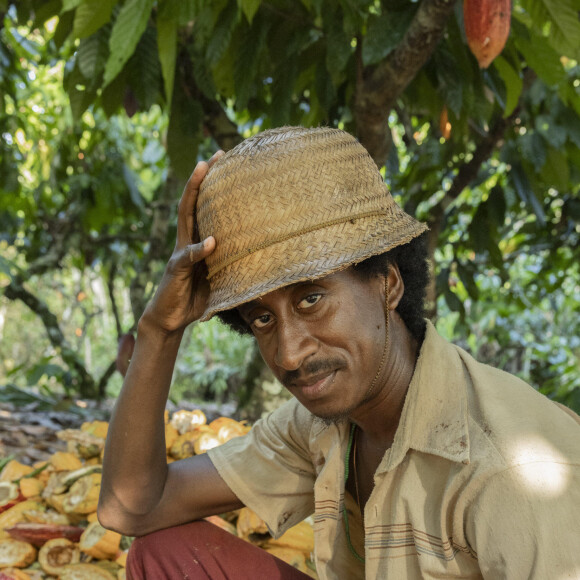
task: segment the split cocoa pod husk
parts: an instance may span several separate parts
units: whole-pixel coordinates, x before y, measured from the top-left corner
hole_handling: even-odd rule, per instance
[[[12,539],[4,539],[0,541],[0,569],[9,567],[18,568],[25,568],[36,560],[37,551],[35,547],[28,543]]]
[[[71,564],[76,564],[80,562],[80,551],[77,545],[69,540],[64,538],[56,538],[47,541],[40,549],[38,555],[38,560],[40,565],[45,572],[52,575],[59,576],[64,567]]]
[[[121,535],[113,531],[104,529],[97,521],[89,524],[81,536],[79,542],[80,550],[86,554],[100,560],[107,559],[115,559],[118,555],[120,547]]]

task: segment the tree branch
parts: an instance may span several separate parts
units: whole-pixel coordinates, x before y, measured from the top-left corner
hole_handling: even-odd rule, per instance
[[[112,264],[107,277],[107,288],[115,321],[117,336],[118,340],[121,336],[122,332],[122,328],[118,309],[116,299],[114,295],[114,281],[117,270],[117,263],[115,260]]]
[[[386,163],[392,140],[388,125],[388,117],[398,98],[432,54],[444,33],[447,21],[454,7],[455,0],[423,0],[405,35],[395,50],[382,62],[364,70],[362,82],[358,83],[355,96],[355,114],[358,137],[380,168]]]
[[[116,360],[113,360],[109,365],[99,380],[97,385],[97,389],[99,400],[104,400],[106,393],[106,386],[109,380],[116,370]]]
[[[431,220],[438,220],[439,213],[442,216],[447,208],[476,177],[483,163],[488,160],[501,141],[506,130],[513,122],[517,117],[519,113],[519,107],[517,107],[508,118],[499,117],[486,135],[478,144],[470,160],[461,165],[449,189],[441,201],[432,212]]]
[[[432,264],[435,250],[438,246],[439,238],[444,220],[446,209],[476,177],[482,165],[492,154],[501,141],[506,130],[518,116],[520,107],[516,107],[512,114],[506,118],[501,117],[497,119],[493,126],[487,134],[478,144],[470,160],[462,165],[459,169],[448,191],[439,204],[431,210],[429,221],[429,237],[428,248]],[[432,276],[427,291],[426,302],[427,306],[426,313],[429,318],[434,318],[436,314],[436,277]]]
[[[11,300],[20,300],[41,318],[49,338],[50,343],[57,351],[63,360],[72,371],[73,377],[72,381],[78,389],[79,392],[82,397],[92,398],[96,397],[95,384],[93,379],[77,356],[76,352],[71,348],[63,334],[56,317],[44,302],[27,290],[17,281],[13,279],[8,286],[4,288],[4,295]]]

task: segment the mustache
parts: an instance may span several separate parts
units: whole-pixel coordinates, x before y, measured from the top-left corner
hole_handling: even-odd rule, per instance
[[[299,369],[283,372],[280,378],[280,382],[287,388],[299,380],[327,372],[331,372],[343,368],[345,365],[343,361],[339,359],[321,359],[313,361],[305,362]]]

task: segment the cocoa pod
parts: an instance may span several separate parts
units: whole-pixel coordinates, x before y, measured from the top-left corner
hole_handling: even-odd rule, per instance
[[[500,54],[504,47],[510,32],[511,0],[464,0],[463,9],[465,31],[469,47],[477,60],[481,69],[488,68],[494,58]]]
[[[74,542],[78,542],[84,530],[80,527],[67,525],[49,524],[26,522],[19,522],[10,527],[5,530],[13,539],[23,541],[31,544],[37,547],[41,547],[49,540],[53,539],[64,538]]]

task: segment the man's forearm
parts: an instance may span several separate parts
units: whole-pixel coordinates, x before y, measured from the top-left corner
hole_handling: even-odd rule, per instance
[[[143,514],[154,508],[162,495],[167,473],[165,440],[164,413],[176,358],[183,332],[179,331],[169,335],[160,331],[142,319],[139,324],[136,345],[127,374],[110,423],[103,465],[103,478],[99,511],[102,517],[106,519],[108,510],[120,510],[132,514]]]

